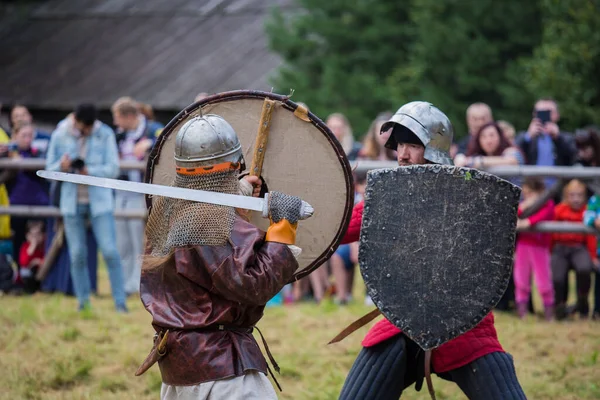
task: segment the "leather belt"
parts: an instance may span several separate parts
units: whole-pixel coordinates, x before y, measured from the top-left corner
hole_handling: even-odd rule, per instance
[[[167,343],[168,334],[170,330],[157,332],[154,336],[154,344],[152,350],[138,369],[135,374],[136,376],[140,376],[156,363],[159,359],[166,355],[168,350]],[[185,331],[202,332],[214,332],[225,331],[252,334],[254,329],[258,331],[269,360],[278,374],[280,374],[280,369],[277,363],[271,353],[267,343],[261,331],[256,327],[238,327],[223,325],[214,325],[201,328],[187,330]],[[279,390],[282,391],[282,389],[267,362],[267,368]]]

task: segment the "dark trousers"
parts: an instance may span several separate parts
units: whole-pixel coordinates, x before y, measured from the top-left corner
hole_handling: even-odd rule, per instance
[[[396,400],[400,398],[404,389],[416,382],[423,365],[417,366],[420,352],[414,343],[403,335],[397,335],[375,346],[362,349],[350,371],[343,386],[339,400]],[[500,400],[527,399],[518,381],[511,356],[507,353],[496,352],[484,356],[463,367],[438,375],[443,379],[455,382],[470,400]]]
[[[567,246],[558,244],[554,246],[551,259],[551,264],[554,288],[555,288],[555,303],[558,310],[566,304],[568,293],[568,271],[574,268],[577,278],[576,282],[577,292],[577,310],[585,317],[589,312],[588,297],[591,285],[591,273],[593,269],[593,261],[585,246]]]

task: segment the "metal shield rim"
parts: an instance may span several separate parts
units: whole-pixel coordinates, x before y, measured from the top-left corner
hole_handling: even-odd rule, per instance
[[[503,285],[490,296],[490,303],[480,310],[484,313],[479,317],[475,318],[450,332],[445,336],[434,341],[428,340],[425,344],[413,336],[413,326],[400,327],[398,316],[392,312],[382,299],[378,289],[368,277],[371,272],[364,265],[366,246],[359,246],[359,268],[369,295],[384,317],[425,350],[432,350],[456,338],[473,329],[487,317],[501,299],[510,282],[512,268],[507,268],[502,277]],[[410,173],[409,170],[421,173],[438,170],[448,175],[453,175],[478,180],[495,180],[503,185],[515,187],[520,191],[517,186],[507,180],[490,173],[472,168],[429,164],[425,165],[416,165],[405,167],[384,168],[368,172],[367,181],[375,174]],[[514,242],[516,238],[516,232],[513,230],[508,233],[510,241]],[[363,217],[362,224],[369,223],[368,209]],[[368,231],[361,228],[360,241]],[[365,205],[370,197],[370,192],[365,192]],[[519,205],[515,204],[515,215]],[[512,251],[514,257],[514,247]]]
[[[236,90],[213,94],[184,108],[167,124],[157,139],[149,155],[144,178],[145,183],[150,183],[150,178],[153,174],[154,168],[158,163],[160,152],[167,138],[179,124],[193,112],[205,105],[218,103],[241,99],[268,99],[280,102],[282,106],[293,113],[299,106],[287,96],[274,93],[255,90]],[[343,213],[342,221],[333,240],[323,253],[304,269],[294,275],[291,281],[295,281],[308,275],[329,259],[340,245],[349,225],[354,204],[354,194],[352,172],[349,162],[341,145],[323,121],[311,112],[309,110],[307,114],[311,124],[321,131],[337,154],[337,158],[344,173],[347,195]],[[151,211],[151,198],[147,194],[145,197],[148,215]]]

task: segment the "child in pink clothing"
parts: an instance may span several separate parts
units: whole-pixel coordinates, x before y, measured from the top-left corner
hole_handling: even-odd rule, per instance
[[[533,272],[535,282],[544,304],[544,312],[546,320],[552,320],[554,312],[554,292],[551,273],[550,260],[551,235],[546,233],[538,233],[522,232],[517,235],[514,271],[515,296],[517,311],[520,318],[524,318],[527,314],[529,297],[531,290],[531,273]],[[540,210],[528,218],[521,219],[522,212],[534,203],[544,191],[544,183],[538,178],[526,178],[523,183],[522,188],[523,200],[519,206],[517,227],[526,229],[542,221],[552,221],[554,216],[554,201],[548,200]]]

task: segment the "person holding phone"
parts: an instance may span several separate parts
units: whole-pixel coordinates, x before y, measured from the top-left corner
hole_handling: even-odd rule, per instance
[[[561,131],[558,124],[560,119],[560,115],[556,101],[550,98],[541,98],[535,104],[532,119],[526,132],[522,133],[517,139],[517,144],[521,149],[525,155],[527,164],[531,165],[550,166],[569,166],[574,164],[576,152],[573,144],[568,135]],[[554,180],[549,180],[550,182],[546,182],[547,186],[552,184]]]
[[[541,98],[535,103],[532,118],[527,131],[519,135],[517,139],[517,144],[521,149],[525,155],[527,164],[531,165],[546,166],[570,166],[575,163],[577,151],[573,142],[569,134],[561,131],[558,124],[560,119],[560,115],[557,102],[553,99],[549,98]],[[554,178],[544,178],[545,187],[552,187],[557,179]],[[561,200],[557,198],[556,201]]]

